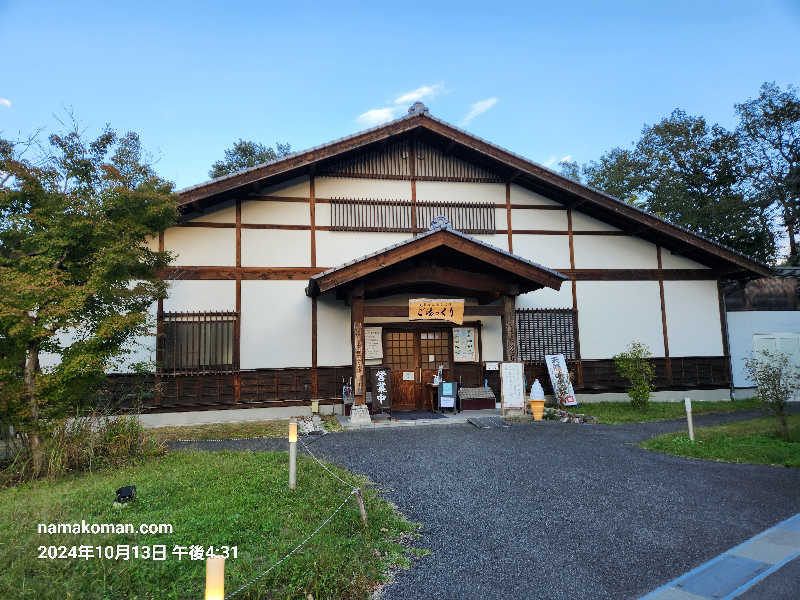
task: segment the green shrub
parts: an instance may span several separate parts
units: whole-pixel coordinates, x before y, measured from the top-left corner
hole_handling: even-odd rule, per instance
[[[745,362],[746,368],[758,391],[758,397],[765,409],[775,415],[779,420],[781,437],[788,442],[789,438],[789,430],[786,417],[787,404],[800,388],[800,376],[794,366],[790,364],[789,358],[785,353],[762,350]]]
[[[77,471],[91,471],[111,467],[121,467],[135,464],[142,459],[163,454],[166,448],[140,425],[137,415],[110,415],[98,411],[79,418],[62,419],[49,424],[42,443],[44,460],[41,471],[37,474],[33,468],[30,446],[25,435],[19,435],[9,440],[8,458],[0,473],[0,487],[13,483],[37,478],[58,476]]]
[[[618,375],[629,380],[631,386],[628,392],[632,406],[643,410],[647,408],[653,385],[654,375],[654,368],[649,360],[651,353],[647,345],[633,340],[625,351],[614,356],[615,365]]]

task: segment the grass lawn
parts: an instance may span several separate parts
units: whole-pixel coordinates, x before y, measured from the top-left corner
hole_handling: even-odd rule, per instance
[[[740,463],[750,463],[796,467],[800,467],[800,415],[792,415],[788,417],[791,442],[784,442],[778,434],[778,420],[773,416],[695,429],[695,442],[690,441],[687,432],[665,434],[651,439],[640,444],[644,448],[679,456]]]
[[[247,438],[255,437],[284,438],[288,437],[288,420],[267,420],[257,421],[179,426],[148,428],[147,431],[151,433],[160,441],[170,441],[182,439],[189,440],[197,440]],[[334,416],[322,416],[322,420],[325,428],[330,432],[341,431],[341,427]]]
[[[683,402],[650,402],[645,410],[635,408],[628,402],[600,402],[598,403],[585,403],[571,412],[583,413],[597,417],[600,423],[615,424],[675,419],[685,417],[685,408]],[[717,413],[727,413],[739,411],[760,410],[760,402],[756,399],[747,399],[734,401],[698,401],[692,403],[692,411],[694,415]]]
[[[313,531],[343,501],[352,488],[340,484],[307,456],[298,456],[297,490],[288,490],[288,454],[281,452],[264,453],[234,452],[203,453],[179,451],[134,467],[65,477],[0,490],[0,594],[3,598],[40,599],[195,599],[203,597],[205,563],[171,555],[174,546],[238,546],[238,557],[226,560],[226,594],[234,590],[283,557]],[[333,469],[341,478],[363,488],[369,521],[366,527],[362,524],[356,502],[352,499],[307,545],[237,598],[334,598],[364,598],[390,568],[408,566],[416,551],[407,548],[418,526],[407,521],[363,479],[338,469]],[[39,546],[115,546],[121,544],[141,546],[166,545],[166,561],[64,558],[39,559]],[[139,524],[172,523],[173,534],[38,534],[38,523],[81,523],[132,523],[138,530]],[[126,484],[136,484],[138,500],[122,509],[112,507],[115,489]]]

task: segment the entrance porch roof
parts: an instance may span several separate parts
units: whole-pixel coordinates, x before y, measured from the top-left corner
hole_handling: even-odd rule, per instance
[[[476,298],[482,303],[491,302],[504,295],[515,295],[547,287],[556,290],[569,278],[563,274],[486,243],[453,229],[446,223],[433,223],[429,230],[417,236],[312,276],[306,289],[307,295],[313,297],[334,291],[337,297],[346,299],[354,290],[363,288],[364,297],[371,298],[407,292],[449,294]]]

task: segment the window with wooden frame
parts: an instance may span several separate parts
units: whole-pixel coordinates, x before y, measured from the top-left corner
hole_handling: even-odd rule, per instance
[[[528,362],[543,362],[546,355],[555,354],[563,354],[567,360],[575,360],[575,327],[576,313],[571,309],[516,309],[518,345],[521,360]]]
[[[415,207],[405,200],[349,199],[331,199],[331,231],[412,232],[412,210],[416,210],[416,221],[419,229],[426,229],[434,218],[441,215],[447,217],[454,229],[468,233],[496,233],[494,203],[466,202],[417,202]]]
[[[161,373],[182,374],[231,372],[236,370],[235,357],[235,337],[236,325],[239,315],[235,312],[168,312],[162,314],[159,324],[159,369]]]

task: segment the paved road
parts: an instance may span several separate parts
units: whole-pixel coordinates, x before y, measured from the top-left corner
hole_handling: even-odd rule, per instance
[[[800,470],[683,459],[646,451],[633,444],[652,435],[684,426],[679,422],[621,425],[581,425],[541,422],[515,425],[508,429],[479,430],[470,425],[433,426],[352,432],[325,436],[312,446],[316,454],[371,477],[411,520],[423,522],[421,545],[433,551],[384,590],[386,599],[445,598],[551,598],[556,599],[637,598],[795,513],[800,512]],[[196,444],[198,448],[285,449],[285,441],[248,441]],[[699,427],[746,416],[696,416]]]

